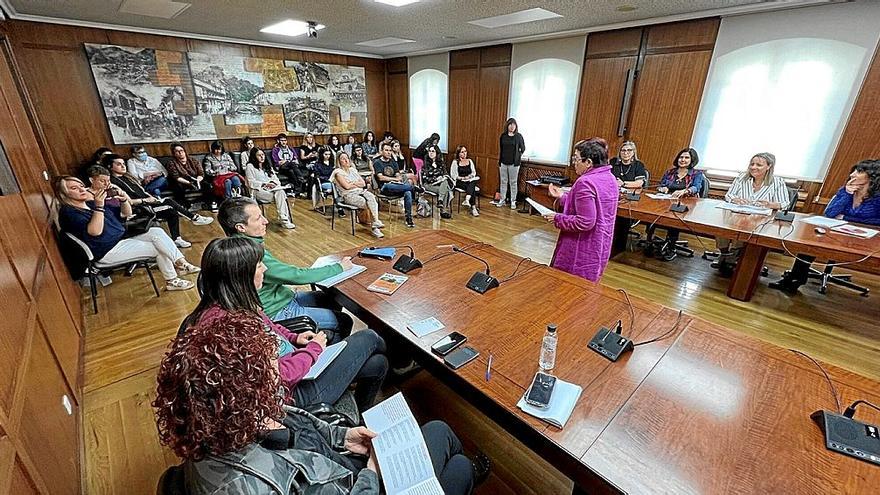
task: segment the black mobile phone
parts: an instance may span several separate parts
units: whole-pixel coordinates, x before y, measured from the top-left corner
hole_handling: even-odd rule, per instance
[[[534,406],[543,408],[548,406],[557,378],[553,376],[541,372],[537,372],[527,394],[525,399],[527,403]]]
[[[479,356],[479,352],[475,349],[469,346],[466,346],[448,355],[444,358],[444,362],[453,369],[458,369],[473,360]]]
[[[431,347],[432,352],[440,356],[444,356],[448,354],[467,340],[467,337],[458,332],[451,332],[451,333],[437,341]]]

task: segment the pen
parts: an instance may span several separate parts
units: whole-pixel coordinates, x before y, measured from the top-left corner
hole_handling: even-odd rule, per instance
[[[493,358],[493,357],[492,353],[489,353],[485,378],[487,382],[490,381],[491,377],[491,369]]]

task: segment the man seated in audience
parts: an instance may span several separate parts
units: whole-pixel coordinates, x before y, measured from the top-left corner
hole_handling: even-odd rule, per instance
[[[162,164],[155,158],[148,155],[145,149],[142,145],[136,145],[131,148],[132,156],[126,163],[128,173],[132,176],[140,180],[144,190],[156,197],[160,196],[162,191],[168,186],[167,178],[168,172]]]
[[[328,294],[322,291],[298,291],[290,289],[286,285],[305,285],[318,282],[352,268],[351,258],[344,257],[340,262],[317,268],[302,268],[279,261],[265,248],[264,241],[268,221],[262,213],[257,203],[253,199],[242,197],[228,199],[221,204],[218,216],[218,221],[227,236],[241,236],[264,245],[263,261],[267,268],[263,285],[259,292],[260,301],[266,314],[274,321],[282,323],[286,320],[305,315],[311,317],[328,336],[328,341],[332,344],[348,336],[351,332],[353,321],[351,317],[341,311],[341,306]]]
[[[389,196],[402,196],[404,200],[405,222],[407,226],[411,228],[415,227],[412,215],[413,192],[422,189],[413,185],[407,181],[403,173],[398,167],[397,163],[392,158],[392,145],[389,143],[383,143],[380,150],[381,154],[373,163],[373,168],[375,172],[375,177],[380,189],[381,194]]]
[[[848,181],[838,191],[828,204],[824,212],[825,217],[840,219],[851,222],[880,226],[880,160],[874,159],[861,161],[853,166]],[[792,268],[784,274],[782,279],[768,285],[772,288],[793,294],[797,292],[799,287],[807,282],[811,263],[815,260],[815,256],[798,254]]]
[[[279,133],[276,138],[276,144],[272,150],[272,160],[274,164],[278,169],[278,174],[287,178],[292,188],[289,193],[293,195],[305,192],[306,177],[299,166],[298,151],[288,145],[288,136],[284,133]]]

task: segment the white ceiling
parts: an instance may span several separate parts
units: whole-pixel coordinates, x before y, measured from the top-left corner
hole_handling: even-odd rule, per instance
[[[38,20],[61,19],[57,22],[178,34],[211,39],[225,39],[382,57],[415,54],[451,48],[550,35],[554,33],[589,30],[601,26],[621,26],[646,23],[657,19],[672,20],[795,6],[818,2],[814,0],[559,0],[540,2],[533,0],[493,0],[471,1],[428,0],[398,8],[368,0],[321,0],[317,1],[275,0],[188,0],[192,5],[173,19],[168,19],[118,12],[124,0],[0,0],[12,19]],[[467,24],[472,20],[514,12],[539,7],[563,15],[559,18],[490,29]],[[313,20],[326,26],[315,40],[302,36],[293,38],[263,33],[259,29],[289,18],[306,21]],[[414,43],[382,47],[365,47],[357,43],[385,37],[413,39]],[[617,10],[621,6],[638,7],[630,12]],[[159,4],[169,0],[149,0]]]

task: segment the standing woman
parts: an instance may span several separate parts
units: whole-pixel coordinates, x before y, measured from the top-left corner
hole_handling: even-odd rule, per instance
[[[361,145],[367,158],[370,160],[377,158],[379,154],[378,148],[373,131],[367,131],[364,135]]]
[[[514,118],[508,118],[506,125],[506,130],[500,137],[499,165],[500,169],[500,199],[491,203],[498,207],[504,206],[506,202],[508,186],[510,190],[510,208],[515,210],[518,191],[518,178],[522,155],[525,150],[524,138],[518,131],[518,124]]]
[[[460,145],[456,150],[455,158],[450,167],[450,176],[455,184],[455,188],[461,189],[465,191],[465,198],[461,205],[471,208],[471,214],[476,217],[480,215],[476,205],[476,199],[475,199],[477,183],[479,176],[477,176],[475,166],[473,162],[468,156],[468,150],[464,145]],[[472,198],[474,198],[474,204],[470,203]]]
[[[751,159],[747,171],[741,174],[734,180],[725,196],[725,201],[741,205],[752,205],[772,209],[781,209],[789,204],[789,193],[784,181],[773,173],[775,166],[775,156],[771,153],[764,152],[754,155]],[[744,243],[721,237],[716,237],[716,245],[720,253],[718,260],[712,263],[712,268],[719,269],[722,275],[728,276],[732,274],[741,248]]]
[[[610,257],[619,194],[616,181],[607,162],[607,144],[599,137],[576,144],[571,161],[578,177],[569,192],[565,193],[557,186],[550,184],[549,189],[551,196],[559,199],[563,209],[562,213],[549,213],[543,217],[561,230],[550,266],[595,282],[600,279]]]
[[[264,203],[274,202],[280,223],[284,229],[296,229],[292,222],[291,213],[284,189],[280,187],[280,181],[267,159],[265,152],[261,148],[253,147],[245,164],[245,172],[249,186],[253,192],[255,199]]]
[[[616,177],[618,186],[623,189],[639,189],[647,186],[647,173],[645,165],[637,157],[637,149],[634,141],[626,141],[620,146],[618,156],[610,160],[613,175]]]
[[[451,212],[452,190],[453,181],[446,172],[445,166],[442,160],[440,151],[438,145],[428,145],[425,157],[425,162],[421,170],[420,182],[423,188],[437,195],[441,218],[446,219],[452,219]]]
[[[215,196],[224,198],[237,197],[242,195],[242,178],[237,172],[237,167],[229,154],[225,150],[221,141],[217,140],[212,142],[210,147],[211,153],[205,156],[203,160],[203,166],[206,174],[212,176],[212,181],[213,191]]]

